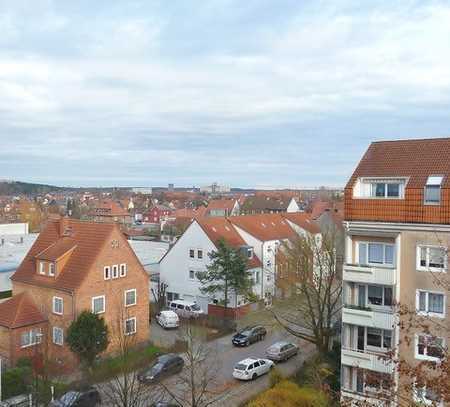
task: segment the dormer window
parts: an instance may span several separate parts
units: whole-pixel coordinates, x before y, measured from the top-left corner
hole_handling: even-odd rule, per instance
[[[45,262],[41,261],[39,263],[39,273],[43,275],[45,275]]]
[[[254,258],[253,257],[253,248],[249,247],[251,248],[247,248],[247,257],[250,259]]]
[[[55,276],[55,263],[49,263],[49,276]]]
[[[406,179],[398,178],[361,178],[356,182],[353,194],[355,198],[363,198],[386,199],[403,199],[406,182]]]
[[[424,204],[439,205],[440,203],[441,187],[443,176],[429,176],[426,183],[424,190]]]

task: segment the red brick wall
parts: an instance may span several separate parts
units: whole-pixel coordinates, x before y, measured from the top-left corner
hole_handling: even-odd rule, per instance
[[[423,205],[423,189],[417,188],[406,188],[404,199],[353,199],[353,188],[345,188],[345,220],[352,221],[370,221],[391,222],[414,223],[450,224],[450,189],[442,189],[441,194],[441,205]]]
[[[217,305],[212,304],[208,304],[208,315],[217,316],[215,317],[223,318],[226,316],[229,318],[239,318],[247,314],[250,310],[250,303],[236,308],[229,308],[225,309],[224,307]]]

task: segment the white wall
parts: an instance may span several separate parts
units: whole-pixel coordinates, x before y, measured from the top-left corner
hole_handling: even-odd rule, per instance
[[[291,198],[291,200],[287,208],[287,212],[290,213],[295,212],[299,212],[300,210],[300,209],[295,199],[293,198]]]
[[[27,234],[29,233],[28,228],[28,223],[11,223],[9,224],[0,224],[0,236],[5,235],[16,235]]]
[[[217,249],[197,222],[193,222],[161,261],[159,268],[161,281],[168,284],[167,292],[177,293],[184,299],[197,301],[204,311],[207,312],[207,296],[200,292],[201,285],[197,279],[193,280],[189,279],[189,270],[206,271],[206,265],[209,261],[208,253]],[[203,259],[197,259],[197,249],[203,250]],[[195,259],[189,258],[189,251],[191,248],[195,250]]]

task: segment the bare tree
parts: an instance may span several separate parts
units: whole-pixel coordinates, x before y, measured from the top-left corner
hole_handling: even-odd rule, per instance
[[[117,356],[119,359],[120,368],[112,377],[109,381],[99,385],[104,403],[109,406],[118,407],[147,407],[151,402],[155,402],[161,400],[163,395],[160,389],[155,387],[151,387],[140,382],[138,378],[139,370],[136,370],[136,336],[132,334],[127,334],[126,321],[128,317],[128,310],[120,305],[117,315],[117,320],[111,325],[111,342],[118,349]]]
[[[325,352],[330,349],[332,337],[335,333],[333,328],[337,321],[341,310],[341,299],[342,287],[341,274],[336,264],[336,237],[331,231],[321,235],[308,235],[301,236],[282,245],[278,255],[277,287],[290,287],[290,296],[279,308],[272,311],[275,318],[287,331],[295,336],[315,344],[318,351]]]
[[[206,407],[218,401],[223,397],[223,392],[216,390],[219,384],[217,380],[221,367],[216,346],[206,342],[204,336],[201,332],[201,328],[188,322],[181,330],[180,337],[186,344],[186,349],[182,355],[185,361],[185,365],[182,372],[175,378],[173,383],[161,383],[161,385],[167,393],[183,407]]]

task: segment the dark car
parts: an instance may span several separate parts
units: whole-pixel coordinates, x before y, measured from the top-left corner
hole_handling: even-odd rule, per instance
[[[262,326],[256,325],[258,326],[249,326],[240,331],[232,337],[232,343],[236,346],[248,346],[252,343],[263,340],[267,333],[266,329]]]
[[[168,354],[159,356],[153,364],[153,365],[141,372],[138,376],[138,380],[142,383],[154,383],[166,377],[177,373],[181,371],[184,365],[184,361],[179,355],[173,354]]]
[[[50,406],[55,407],[92,407],[101,404],[101,398],[99,393],[94,387],[90,387],[84,390],[74,391],[70,391],[66,393],[58,399],[51,402]]]

